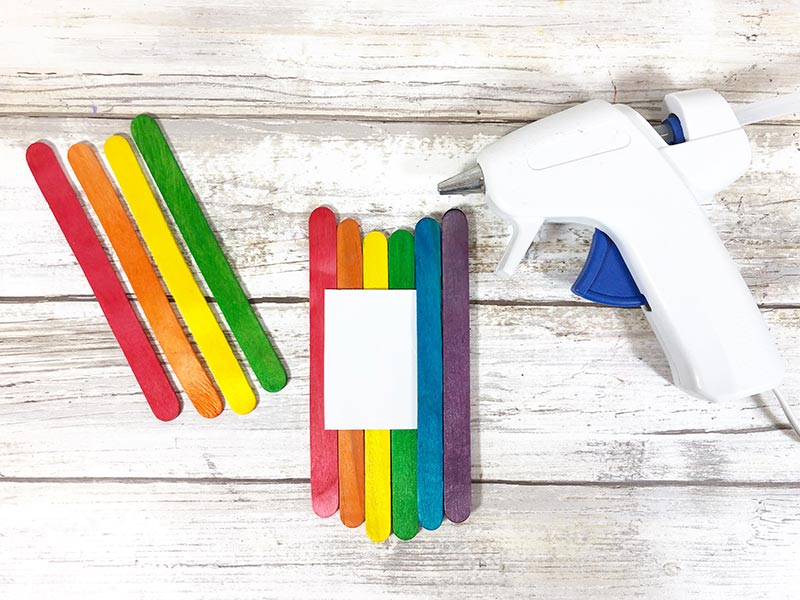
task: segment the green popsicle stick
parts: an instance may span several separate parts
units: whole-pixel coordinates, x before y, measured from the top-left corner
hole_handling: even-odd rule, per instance
[[[147,115],[139,115],[132,121],[131,132],[137,146],[192,255],[234,335],[262,387],[271,392],[277,392],[285,386],[287,379],[285,370],[264,331],[208,223],[162,131],[154,119]]]
[[[392,494],[392,529],[398,538],[406,540],[413,538],[419,530],[417,503],[417,430],[391,430],[391,472]],[[391,235],[388,245],[389,261],[389,289],[415,289],[414,246],[413,234],[404,230],[398,230]]]

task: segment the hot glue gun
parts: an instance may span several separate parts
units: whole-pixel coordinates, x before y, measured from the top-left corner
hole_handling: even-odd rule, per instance
[[[513,275],[543,222],[576,223],[596,228],[587,260],[571,291],[579,296],[604,305],[642,308],[668,360],[675,385],[692,395],[725,403],[773,389],[794,430],[800,435],[800,427],[778,387],[783,379],[783,361],[743,278],[700,207],[700,200],[710,198],[740,177],[750,165],[752,147],[742,126],[800,110],[800,93],[734,108],[716,91],[700,89],[666,95],[662,107],[663,122],[654,127],[630,107],[594,99],[523,127],[484,148],[477,156],[476,166],[439,184],[440,194],[484,193],[489,207],[512,226],[511,240],[496,271],[507,276]]]

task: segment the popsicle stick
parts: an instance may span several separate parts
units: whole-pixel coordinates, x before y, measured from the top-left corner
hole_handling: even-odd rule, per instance
[[[211,418],[219,415],[222,410],[222,400],[199,360],[172,308],[163,288],[106,172],[92,148],[83,143],[72,145],[68,153],[68,159],[114,250],[137,298],[153,333],[180,383],[198,412],[204,417]]]
[[[384,541],[391,533],[391,438],[389,430],[366,430],[364,434],[365,442],[365,512],[367,536],[374,542]],[[386,237],[382,233],[374,231],[365,236],[363,244],[364,276],[364,289],[388,289],[388,250]]]
[[[406,540],[413,538],[417,534],[419,527],[417,507],[417,430],[391,430],[391,449],[392,529],[398,538]],[[393,233],[388,241],[389,275],[389,289],[415,289],[414,267],[414,240],[411,232],[400,230]]]
[[[112,136],[105,143],[104,152],[141,234],[160,272],[163,279],[226,401],[234,412],[241,414],[250,412],[256,406],[256,397],[227,339],[209,306],[190,269],[177,243],[129,142],[121,136]]]
[[[442,361],[441,284],[441,236],[439,223],[429,217],[418,222],[415,231],[415,274],[417,294],[418,394],[417,464],[418,510],[420,524],[427,529],[435,529],[440,526],[443,516],[443,494]]]
[[[458,523],[467,519],[471,510],[470,388],[470,358],[468,224],[466,216],[458,208],[446,212],[442,220],[442,297],[443,399],[444,487],[444,513],[450,521]]]
[[[312,508],[316,514],[322,517],[328,517],[334,514],[339,506],[338,475],[338,438],[336,430],[325,430],[324,423],[324,289],[337,289],[337,226],[336,217],[330,209],[320,206],[312,212],[309,219],[309,284],[310,354],[309,395],[311,490]]]
[[[338,430],[339,499],[340,520],[348,527],[357,527],[365,520],[365,508],[364,441],[364,432],[360,430]],[[353,219],[346,219],[339,224],[337,230],[337,288],[342,289],[362,289],[363,283],[362,244],[358,225]]]
[[[234,335],[262,387],[271,392],[277,392],[286,385],[286,373],[280,361],[210,227],[162,131],[154,119],[146,115],[138,115],[131,124],[132,135],[187,245]]]
[[[153,413],[159,420],[168,421],[175,418],[180,412],[180,402],[165,373],[147,336],[144,331],[108,258],[53,150],[46,144],[38,142],[29,146],[26,157],[30,169],[58,224],[83,271]]]

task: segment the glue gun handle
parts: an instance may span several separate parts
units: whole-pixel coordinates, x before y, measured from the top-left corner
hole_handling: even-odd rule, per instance
[[[647,204],[631,202],[626,215],[618,215],[612,235],[630,271],[649,304],[645,314],[668,359],[677,386],[694,395],[716,401],[735,400],[777,387],[783,377],[783,364],[759,310],[739,271],[694,197],[681,187],[671,187],[666,183]]]

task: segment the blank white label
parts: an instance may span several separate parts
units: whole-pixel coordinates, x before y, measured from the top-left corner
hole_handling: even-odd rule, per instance
[[[417,379],[416,290],[330,290],[325,290],[324,363],[324,409],[325,429],[358,430],[417,429]]]

